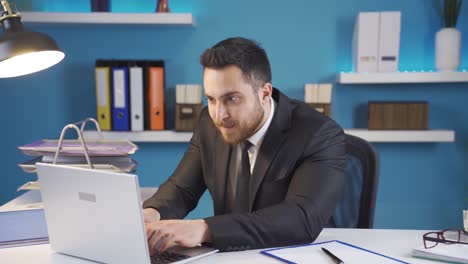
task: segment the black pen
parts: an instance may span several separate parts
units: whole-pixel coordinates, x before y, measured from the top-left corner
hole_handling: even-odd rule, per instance
[[[322,247],[321,249],[330,257],[332,258],[335,263],[340,264],[344,264],[344,262],[339,258],[335,255],[325,248]]]

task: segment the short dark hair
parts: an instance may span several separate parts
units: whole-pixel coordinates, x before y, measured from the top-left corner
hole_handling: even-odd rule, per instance
[[[229,38],[221,41],[212,47],[205,50],[200,58],[201,65],[205,68],[209,68],[220,69],[227,66],[234,65],[240,68],[245,79],[257,88],[267,82],[271,84],[271,73],[270,64],[265,50],[258,45],[255,41],[240,37],[236,37],[234,38]]]

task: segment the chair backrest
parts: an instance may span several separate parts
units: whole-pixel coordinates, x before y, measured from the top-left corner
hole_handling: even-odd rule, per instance
[[[333,217],[331,226],[342,228],[373,228],[376,199],[378,187],[379,163],[377,153],[371,144],[362,138],[346,134],[347,161],[346,168],[346,176],[343,194],[338,204]]]

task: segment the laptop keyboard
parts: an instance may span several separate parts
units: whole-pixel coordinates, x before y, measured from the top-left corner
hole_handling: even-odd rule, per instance
[[[171,263],[185,259],[190,257],[190,256],[177,253],[173,252],[166,251],[164,252],[157,253],[151,256],[151,263],[154,264],[160,264]]]

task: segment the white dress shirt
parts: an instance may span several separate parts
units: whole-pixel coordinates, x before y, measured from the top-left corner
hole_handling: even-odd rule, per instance
[[[268,118],[261,128],[253,135],[247,139],[252,145],[248,151],[250,164],[250,172],[253,172],[258,153],[262,143],[265,135],[272,121],[273,116],[276,102],[270,97],[270,110]],[[237,176],[232,181],[233,188],[235,193],[237,181],[237,178],[241,170],[241,160],[243,143],[241,143],[236,145],[236,171],[234,175]]]

